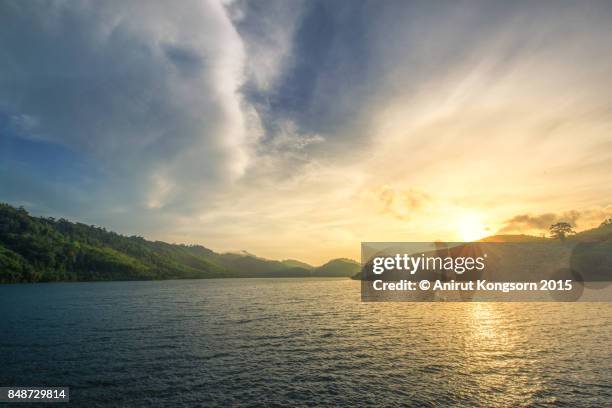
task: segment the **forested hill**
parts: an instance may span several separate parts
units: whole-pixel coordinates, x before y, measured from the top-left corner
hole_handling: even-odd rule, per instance
[[[359,269],[358,263],[348,260],[336,260],[320,267],[314,267],[298,261],[273,261],[246,254],[220,254],[199,245],[180,245],[149,241],[137,236],[124,236],[99,227],[76,223],[63,219],[33,217],[24,209],[0,203],[0,283],[50,281],[138,280],[189,278],[339,276],[353,276]]]

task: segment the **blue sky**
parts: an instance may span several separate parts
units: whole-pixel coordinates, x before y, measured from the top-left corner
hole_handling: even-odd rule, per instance
[[[552,220],[568,219],[580,229],[594,226],[611,211],[612,140],[611,134],[612,10],[609,2],[268,1],[185,1],[177,5],[156,1],[2,2],[0,14],[0,200],[24,206],[36,214],[62,217],[105,226],[120,232],[176,242],[195,242],[220,250],[248,250],[267,257],[304,259],[315,263],[334,256],[358,256],[359,241],[452,239],[498,232],[541,234]]]

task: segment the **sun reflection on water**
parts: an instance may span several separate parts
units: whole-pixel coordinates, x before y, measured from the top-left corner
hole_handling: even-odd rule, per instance
[[[466,367],[470,374],[475,377],[483,389],[488,389],[499,393],[496,402],[503,404],[506,395],[520,395],[523,403],[528,405],[535,395],[542,390],[543,382],[541,378],[533,376],[533,365],[538,363],[538,358],[530,348],[530,342],[526,331],[515,325],[517,318],[516,314],[521,312],[517,304],[485,302],[474,302],[465,304],[467,329],[465,343],[465,356],[469,363]]]

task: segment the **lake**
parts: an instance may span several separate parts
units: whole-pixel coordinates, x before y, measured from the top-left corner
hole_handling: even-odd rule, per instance
[[[11,285],[0,285],[0,386],[70,386],[71,405],[80,406],[260,406],[449,406],[603,406],[612,404],[612,303],[361,303],[359,282],[343,279],[305,279],[240,279]]]

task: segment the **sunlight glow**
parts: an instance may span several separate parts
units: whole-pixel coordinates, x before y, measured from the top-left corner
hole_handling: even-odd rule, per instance
[[[488,235],[487,229],[484,225],[481,220],[477,215],[473,214],[467,214],[460,217],[457,222],[457,228],[458,234],[462,241],[470,242],[473,241],[478,240]]]

